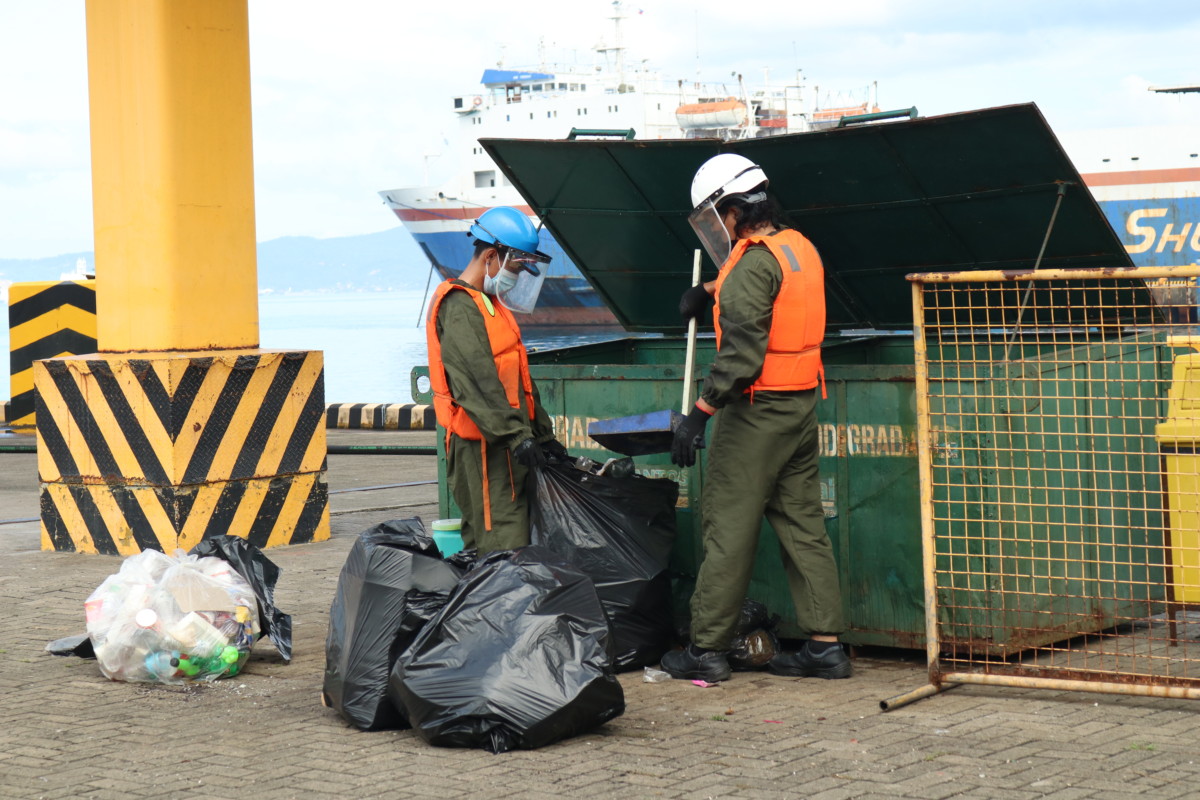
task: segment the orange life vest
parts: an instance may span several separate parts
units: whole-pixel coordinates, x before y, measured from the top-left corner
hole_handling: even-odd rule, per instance
[[[434,394],[434,407],[437,420],[446,430],[446,454],[449,459],[451,434],[481,443],[483,497],[485,528],[490,532],[492,524],[487,456],[487,442],[474,422],[452,396],[441,355],[440,339],[437,334],[437,316],[441,303],[452,290],[466,291],[480,311],[484,322],[496,369],[511,408],[520,408],[520,396],[524,393],[527,412],[531,421],[535,416],[532,382],[528,366],[527,353],[521,340],[519,328],[511,311],[482,292],[462,284],[445,281],[437,287],[430,305],[426,326],[431,388]],[[516,495],[511,468],[511,454],[509,454],[509,477],[514,499]]]
[[[750,246],[757,244],[766,246],[780,265],[783,278],[780,290],[774,301],[771,327],[762,372],[747,392],[808,390],[824,382],[820,348],[824,335],[826,317],[823,268],[819,254],[809,240],[795,230],[784,229],[773,235],[747,237],[739,240],[719,272],[715,288],[714,315],[718,352],[721,346],[720,307],[720,288]]]
[[[441,304],[450,291],[457,290],[465,291],[477,306],[484,321],[497,372],[504,389],[507,401],[512,408],[520,408],[520,397],[523,391],[529,420],[534,418],[533,392],[526,351],[521,341],[519,328],[510,310],[480,291],[451,281],[444,281],[435,291],[427,317],[427,341],[431,385],[434,395],[434,405],[437,421],[450,433],[469,440],[483,440],[482,434],[463,408],[457,404],[452,396],[441,355],[441,347],[437,332],[437,315]]]

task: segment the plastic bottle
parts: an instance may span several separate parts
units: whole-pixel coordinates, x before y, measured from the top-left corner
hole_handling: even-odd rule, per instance
[[[169,630],[170,635],[181,644],[192,657],[207,658],[219,653],[228,644],[228,640],[215,628],[197,612],[189,612]]]
[[[196,664],[193,661],[187,654],[182,654],[179,659],[179,668],[182,674],[188,678],[192,678],[196,676],[201,672],[201,668]]]
[[[185,673],[180,669],[181,661],[179,652],[156,651],[147,655],[144,660],[145,668],[150,675],[160,680],[168,680],[183,677]]]

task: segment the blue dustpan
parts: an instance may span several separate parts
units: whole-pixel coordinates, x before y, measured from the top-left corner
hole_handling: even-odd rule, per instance
[[[661,410],[643,414],[590,422],[587,431],[590,438],[605,449],[628,456],[637,456],[670,452],[675,428],[684,417],[680,412],[673,410]]]

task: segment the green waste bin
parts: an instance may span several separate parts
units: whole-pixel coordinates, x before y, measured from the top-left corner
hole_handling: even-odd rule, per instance
[[[788,219],[815,243],[825,263],[828,330],[823,352],[828,398],[818,403],[822,497],[841,577],[849,643],[924,648],[925,631],[916,438],[916,392],[909,272],[1032,267],[1057,201],[1057,223],[1040,263],[1044,267],[1129,266],[1129,258],[1089,193],[1069,190],[1058,203],[1059,186],[1083,184],[1034,105],[1022,105],[895,123],[723,143],[715,140],[599,141],[481,140],[481,144],[556,237],[628,331],[661,333],[661,338],[633,338],[531,353],[531,370],[559,436],[572,452],[602,460],[609,455],[585,437],[588,421],[679,407],[685,343],[675,306],[689,282],[695,237],[688,226],[688,185],[697,166],[717,152],[737,151],[762,165]],[[702,450],[697,467],[680,471],[663,455],[636,458],[639,472],[679,481],[678,538],[672,561],[679,612],[689,596],[702,555],[698,520],[706,454]],[[783,617],[783,635],[799,634],[774,534],[764,519],[750,595]],[[710,335],[698,345],[696,391],[716,351]],[[442,517],[453,513],[444,479],[440,484]],[[417,389],[421,368],[413,372],[416,402],[432,399]],[[715,278],[717,268],[705,258],[704,280]]]
[[[828,399],[818,403],[821,485],[827,528],[836,551],[850,631],[845,638],[850,643],[919,648],[924,644],[923,600],[917,479],[913,352],[911,337],[901,336],[842,337],[828,343],[824,351]],[[599,447],[586,436],[588,422],[658,408],[678,407],[681,397],[685,340],[677,336],[653,339],[629,339],[530,353],[531,372],[561,440],[572,453],[601,461],[617,455]],[[665,454],[635,458],[639,474],[676,480],[681,487],[677,518],[680,534],[672,559],[677,610],[685,610],[702,556],[698,517],[706,454],[701,450],[697,466],[686,470],[673,465]],[[774,532],[764,521],[749,595],[783,617],[783,634],[796,635],[794,614]],[[444,454],[440,453],[440,514],[446,516],[458,513],[444,481]],[[712,337],[698,341],[697,362],[701,376],[716,353]],[[432,398],[421,394],[416,402],[430,402]],[[425,368],[416,369],[415,376],[427,375]]]

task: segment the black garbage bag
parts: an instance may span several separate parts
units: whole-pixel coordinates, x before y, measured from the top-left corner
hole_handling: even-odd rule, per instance
[[[424,625],[436,616],[460,578],[461,571],[442,560],[440,552],[418,518],[388,521],[361,533],[342,568],[330,615],[323,689],[325,703],[353,725],[364,730],[409,727],[404,716],[387,698],[388,675],[398,655],[410,644]]]
[[[45,647],[45,651],[57,656],[75,656],[86,659],[96,659],[95,653],[89,634],[85,633],[61,638],[48,643]]]
[[[546,550],[533,547],[492,553],[460,581],[444,608],[397,661],[389,682],[389,696],[403,708],[416,733],[435,746],[481,747],[495,753],[541,747],[596,727],[624,712],[624,694],[611,666],[610,629],[593,584],[587,577]]]
[[[774,630],[779,620],[779,615],[771,615],[765,605],[755,600],[746,599],[743,603],[728,656],[728,661],[732,669],[746,671],[764,668],[772,657],[780,651],[780,644]]]
[[[735,636],[744,635],[758,629],[769,627],[772,623],[772,618],[767,608],[763,603],[747,598],[743,602],[734,631]]]
[[[732,669],[740,671],[751,671],[765,667],[770,658],[781,651],[781,646],[775,630],[780,620],[779,615],[770,613],[766,606],[760,602],[748,598],[743,601],[730,644],[727,659]],[[690,620],[685,616],[677,631],[680,641],[687,642],[690,638]]]
[[[478,560],[478,550],[475,548],[461,550],[447,557],[446,561],[460,570],[464,574],[474,568],[475,565]]]
[[[191,549],[190,554],[201,557],[215,557],[226,561],[249,585],[256,597],[261,636],[268,637],[284,659],[290,662],[292,655],[292,618],[278,609],[274,603],[273,593],[281,571],[255,544],[236,536],[224,535],[205,539]]]
[[[676,533],[675,512],[679,486],[673,481],[634,475],[620,478],[594,474],[567,464],[551,464],[533,472],[535,489],[531,505],[531,541],[556,553],[592,579],[612,625],[615,642],[615,665],[618,671],[656,664],[675,639],[668,564]]]

